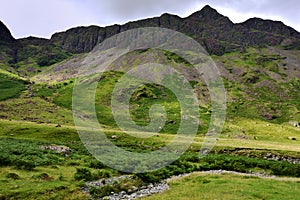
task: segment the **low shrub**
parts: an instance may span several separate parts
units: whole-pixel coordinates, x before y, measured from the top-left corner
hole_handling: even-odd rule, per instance
[[[93,174],[94,179],[111,178],[109,177],[111,177],[111,173],[108,171],[104,170],[101,170],[97,171],[97,172]]]
[[[78,168],[77,167],[76,172],[74,175],[75,180],[93,181],[91,180],[93,180],[93,176],[91,171],[87,168]]]
[[[47,166],[52,165],[61,164],[63,157],[55,152],[45,151],[41,150],[39,147],[41,143],[34,141],[25,140],[8,138],[2,138],[0,141],[0,166],[14,166],[20,169],[31,170],[38,166]]]
[[[34,162],[30,160],[27,160],[23,158],[19,160],[18,159],[15,163],[15,166],[19,169],[29,170],[33,170],[36,166]]]
[[[43,173],[33,176],[33,178],[43,180],[50,180],[54,178],[50,177],[50,175],[46,173]]]
[[[105,185],[102,187],[91,187],[90,190],[90,194],[95,198],[101,198],[107,196],[111,194],[111,192],[115,192],[118,191],[116,187],[114,185],[110,186],[112,185]]]
[[[91,168],[98,169],[102,169],[106,167],[106,166],[99,161],[97,160],[93,160],[92,162],[91,160],[89,167]]]
[[[17,180],[21,179],[19,175],[15,173],[8,173],[6,176],[6,178],[13,179],[13,180]]]
[[[289,176],[300,177],[300,164],[294,164],[282,161],[262,160],[264,159],[253,158],[242,156],[235,156],[223,154],[213,154],[202,158],[198,160],[191,155],[187,156],[185,155],[170,165],[166,167],[153,172],[138,174],[136,176],[148,183],[158,182],[171,176],[176,175],[193,172],[194,171],[222,170],[234,171],[246,173],[253,171],[253,169],[258,169],[267,172],[271,173],[273,175],[282,175]],[[197,162],[190,162],[191,160]]]

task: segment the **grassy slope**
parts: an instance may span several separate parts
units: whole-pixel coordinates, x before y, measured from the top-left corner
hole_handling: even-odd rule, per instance
[[[62,61],[71,57],[72,55],[71,53],[67,52],[56,46],[47,44],[47,41],[40,39],[33,39],[37,41],[35,42],[29,40],[23,39],[17,44],[18,51],[12,56],[8,57],[9,56],[3,57],[10,59],[3,62],[3,66],[11,66],[10,70],[16,72],[24,77],[31,77],[45,70],[49,66]]]
[[[290,121],[300,121],[300,105],[299,100],[300,96],[300,84],[299,80],[300,74],[297,66],[299,51],[286,51],[274,48],[268,48],[260,49],[250,48],[244,53],[228,53],[222,56],[213,56],[214,60],[220,68],[221,73],[224,78],[224,83],[227,90],[227,95],[228,101],[227,108],[227,117],[232,118],[239,117],[255,119],[268,120],[272,123],[282,123]],[[186,61],[179,59],[176,55],[164,53],[165,57],[157,52],[148,51],[141,53],[133,53],[124,58],[123,62],[115,62],[114,69],[118,70],[127,69],[129,65],[135,66],[144,62],[149,62],[149,55],[147,58],[147,53],[152,54],[154,61],[159,63],[171,61],[172,65],[175,63],[183,65]],[[47,71],[40,76],[47,78],[34,77],[34,80],[48,80],[49,83],[62,79],[60,76],[67,78],[76,73],[73,65],[77,66],[84,57],[78,57],[62,63],[60,68],[59,64],[55,65],[55,72]],[[102,117],[111,116],[110,111],[107,107],[110,100],[109,96],[113,88],[113,85],[121,75],[116,73],[111,75],[109,79],[104,79],[100,84],[102,90],[97,92],[97,97],[101,99],[97,107],[104,113]],[[70,108],[71,104],[71,88],[60,89],[61,96],[57,97],[55,103]],[[204,101],[203,107],[207,107],[209,96],[207,88],[203,83],[196,83],[194,80],[190,83],[198,89],[200,101]],[[105,123],[111,124],[111,117],[106,117]],[[146,109],[151,102],[142,102],[138,102],[144,104]],[[174,98],[170,96],[165,100],[170,100],[174,102]],[[204,125],[208,120],[203,118]],[[188,74],[189,66],[185,69]],[[208,118],[203,115],[205,111],[200,117]],[[150,98],[151,101],[158,101],[154,99]],[[141,115],[137,114],[139,120]]]
[[[22,78],[5,70],[1,69],[0,70],[0,92],[1,90],[0,97],[0,101],[10,98],[12,98],[17,97],[20,93],[21,91],[25,89],[25,84],[24,86],[25,79]]]
[[[79,186],[81,182],[73,180],[76,168],[85,167],[90,167],[90,163],[95,162],[95,160],[86,150],[83,146],[74,127],[70,126],[56,127],[56,125],[44,124],[37,124],[32,122],[16,121],[11,121],[1,120],[0,142],[1,150],[0,184],[6,187],[0,187],[0,195],[14,199],[63,199],[67,197],[70,199],[88,199],[86,195],[82,193]],[[72,154],[66,157],[53,151],[43,151],[38,148],[42,145],[63,145],[72,148]],[[110,174],[116,173],[112,170],[108,169],[98,169],[90,168],[96,174],[102,170]],[[7,176],[12,173],[19,175],[16,180]],[[48,174],[46,178],[41,177],[44,173]],[[5,164],[6,161],[11,163]],[[33,166],[34,170],[30,167]]]
[[[6,92],[1,92],[6,100],[0,101],[1,108],[0,112],[1,118],[8,119],[0,121],[1,129],[0,134],[2,146],[10,151],[6,145],[18,148],[23,145],[24,151],[20,156],[28,161],[29,152],[32,151],[39,155],[40,151],[37,147],[42,144],[60,144],[68,146],[75,152],[69,158],[51,153],[43,153],[38,163],[49,157],[53,164],[39,165],[32,171],[17,168],[13,165],[1,168],[0,179],[2,187],[0,193],[8,197],[25,198],[35,198],[40,197],[39,193],[46,194],[45,198],[60,198],[68,196],[72,198],[87,198],[79,190],[80,182],[74,180],[74,174],[77,167],[87,167],[97,174],[99,169],[90,168],[90,164],[93,159],[85,150],[80,142],[72,121],[71,105],[73,80],[69,80],[51,85],[44,83],[29,85],[29,90],[24,90],[24,85],[21,78],[4,75],[1,84],[2,90],[12,88],[12,93]],[[289,136],[300,138],[300,132],[298,128],[290,126],[287,121],[300,121],[299,84],[298,79],[275,80],[264,73],[254,74],[251,67],[257,65],[257,60],[264,56],[251,52],[242,59],[236,54],[228,54],[218,59],[228,68],[232,65],[247,73],[241,76],[233,69],[226,69],[232,74],[225,83],[228,90],[228,116],[223,133],[217,143],[216,149],[247,148],[254,150],[259,149],[263,151],[280,151],[282,155],[291,155],[299,158],[299,140],[293,141],[288,139]],[[99,84],[99,88],[96,94],[98,114],[99,121],[107,126],[107,136],[117,135],[119,139],[114,142],[121,147],[141,151],[149,151],[148,147],[152,146],[151,150],[155,150],[163,145],[172,138],[177,129],[180,120],[179,115],[175,115],[178,109],[178,104],[175,97],[167,90],[154,85],[148,85],[138,91],[133,95],[131,111],[132,117],[138,125],[145,125],[149,122],[148,109],[153,103],[163,103],[169,111],[169,120],[176,121],[176,124],[167,124],[160,137],[147,140],[135,139],[119,132],[113,120],[110,108],[110,97],[114,84],[122,74],[115,72],[110,72]],[[283,65],[276,62],[284,62],[277,56],[272,55],[271,61],[267,56],[267,61],[260,64],[262,69],[281,73]],[[199,133],[205,133],[209,118],[209,110],[203,108],[200,117],[202,124]],[[233,187],[249,180],[236,177],[228,180],[227,176],[221,176],[221,181],[227,180],[228,186]],[[251,191],[261,181],[251,180],[245,189],[247,197],[256,197]],[[199,134],[190,150],[198,152],[204,135]],[[268,192],[268,187],[274,187],[279,183],[267,180],[262,181],[266,184],[260,189]],[[270,85],[258,84],[264,79],[269,80],[275,87],[275,92],[270,92]],[[22,179],[14,181],[6,176],[10,173],[17,173]],[[46,173],[51,177],[48,181],[36,178],[42,173]],[[190,183],[177,183],[181,188],[188,188]],[[265,120],[264,114],[272,115],[273,120]],[[253,76],[258,76],[258,82],[252,84]],[[241,195],[241,191],[237,191],[234,196],[227,196],[234,198]],[[156,99],[163,93],[167,95],[165,99]],[[115,175],[116,173],[108,169],[100,169]],[[296,190],[295,194],[291,193],[291,198],[295,197],[300,191]],[[283,192],[289,183],[282,183]],[[63,126],[57,128],[55,124],[62,124]],[[176,184],[171,186],[177,191]],[[211,176],[211,183],[216,183]],[[35,188],[32,194],[30,188]],[[210,196],[214,193],[205,193]],[[274,64],[278,64],[278,70]],[[172,59],[172,55],[167,55]]]
[[[170,182],[170,189],[162,194],[157,194],[151,197],[142,199],[157,200],[163,199],[168,200],[181,200],[188,199],[190,200],[205,199],[209,200],[214,199],[234,200],[243,199],[292,199],[297,199],[300,192],[299,179],[284,180],[268,179],[252,177],[231,175],[232,174],[213,175],[195,174],[185,178],[174,180]]]
[[[267,120],[273,123],[281,123],[291,121],[300,121],[299,111],[300,107],[298,99],[300,98],[299,75],[299,69],[294,63],[289,60],[292,56],[300,54],[298,51],[290,52],[283,51],[271,49],[249,49],[246,53],[242,54],[238,53],[228,53],[221,57],[215,57],[216,61],[222,70],[225,77],[225,84],[227,91],[228,101],[228,117],[235,117],[237,116],[247,118]]]
[[[66,199],[64,198],[73,199],[88,199],[87,195],[82,193],[78,190],[78,186],[74,183],[73,176],[76,171],[74,167],[65,167],[61,166],[57,167],[46,167],[38,167],[33,171],[29,171],[16,169],[11,167],[2,167],[0,173],[0,182],[2,186],[0,190],[0,197],[4,196],[9,199]],[[15,180],[7,177],[7,175],[13,173],[19,175],[19,180]],[[39,178],[42,173],[47,173],[49,176],[48,181],[47,179]]]
[[[1,118],[5,119],[22,120],[35,122],[40,123],[66,124],[73,124],[72,113],[68,110],[60,107],[56,105],[38,97],[34,97],[32,98],[26,98],[10,99],[0,102],[0,108],[1,106],[0,114]]]

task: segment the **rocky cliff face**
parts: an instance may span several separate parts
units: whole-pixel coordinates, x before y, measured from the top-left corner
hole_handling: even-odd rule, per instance
[[[50,42],[61,47],[65,50],[74,53],[81,53],[89,51],[98,43],[111,36],[120,32],[140,27],[162,27],[182,32],[192,37],[203,45],[209,53],[220,55],[232,51],[243,51],[244,48],[250,46],[258,46],[260,47],[268,45],[274,46],[280,44],[288,39],[291,40],[289,45],[297,43],[299,45],[300,34],[292,28],[285,25],[281,22],[260,19],[256,18],[250,19],[243,23],[235,24],[227,17],[220,14],[214,9],[209,6],[205,6],[203,9],[193,14],[186,18],[181,18],[175,15],[168,14],[164,14],[159,17],[131,22],[124,25],[115,25],[103,28],[94,26],[86,27],[80,27],[68,30],[68,31],[54,34]]]
[[[0,43],[10,43],[14,41],[15,40],[12,36],[9,30],[3,23],[3,22],[0,21]]]
[[[89,27],[79,27],[71,29],[65,32],[59,33],[54,34],[51,38],[50,43],[61,47],[65,50],[73,53],[77,53],[88,52],[92,50],[95,45],[99,42],[99,38],[103,37],[103,29],[99,27],[95,26],[91,26]]]
[[[282,45],[288,48],[300,48],[300,34],[292,28],[285,25],[281,22],[253,18],[239,24],[235,24],[227,17],[220,14],[214,9],[206,5],[203,9],[185,18],[181,18],[175,15],[168,14],[164,14],[158,17],[131,22],[123,25],[115,25],[104,27],[93,26],[72,28],[64,32],[56,33],[52,36],[50,40],[40,39],[31,37],[19,40],[15,40],[2,22],[0,22],[0,44],[2,44],[0,55],[1,56],[0,63],[8,65],[12,64],[18,68],[20,62],[27,62],[29,57],[37,62],[38,65],[46,66],[62,60],[73,54],[83,53],[91,51],[97,44],[110,37],[120,32],[140,27],[160,27],[172,29],[186,34],[202,44],[207,50],[211,54],[221,55],[227,52],[237,51],[241,51],[250,46],[258,47],[269,46]],[[13,41],[14,45],[10,45]]]
[[[240,24],[243,26],[249,29],[254,29],[260,31],[281,35],[287,37],[291,37],[300,39],[300,33],[295,30],[292,28],[287,26],[283,23],[279,21],[265,20],[258,18],[252,18]]]

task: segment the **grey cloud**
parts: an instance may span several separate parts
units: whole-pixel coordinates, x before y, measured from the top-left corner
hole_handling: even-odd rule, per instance
[[[274,17],[285,22],[288,25],[292,26],[300,32],[300,15],[299,8],[300,10],[300,5],[298,0],[238,0],[240,1],[234,0],[209,0],[205,2],[212,4],[210,5],[215,6],[228,8],[236,12],[243,14],[250,14],[254,17],[260,17],[262,16],[267,19],[274,19]]]
[[[121,17],[132,16],[137,17],[141,15],[151,15],[159,13],[161,14],[165,12],[180,12],[180,10],[191,9],[191,4],[192,6],[195,1],[191,0],[184,0],[186,1],[178,0],[150,0],[152,1],[146,0],[129,0],[125,1],[113,0],[111,2],[110,0],[111,6],[111,10],[117,17]]]
[[[88,23],[88,20],[85,19],[81,12],[81,8],[75,4],[70,0],[63,0],[65,1],[57,0],[44,0],[46,1],[32,0],[21,1],[15,0],[9,0],[1,3],[0,12],[0,19],[7,25],[8,25],[14,36],[18,38],[33,35],[35,36],[50,37],[50,35],[56,31],[61,31],[74,26],[82,25]]]
[[[150,17],[158,16],[162,14],[167,12],[175,14],[181,15],[188,12],[192,10],[194,5],[198,1],[192,0],[133,0],[113,0],[102,2],[104,1],[90,0],[86,0],[95,6],[90,10],[95,13],[95,14],[101,12],[103,17],[99,18],[99,22],[103,22],[107,24],[107,22],[119,23],[125,23],[131,20],[135,20]]]
[[[223,7],[229,9],[234,13],[247,14],[252,17],[260,17],[272,19],[276,16],[276,19],[284,21],[287,25],[291,25],[296,29],[300,30],[300,5],[297,0],[284,0],[286,1],[278,0],[110,0],[105,3],[105,5],[102,4],[103,12],[106,14],[108,21],[112,21],[115,23],[124,23],[130,20],[134,20],[152,16],[157,16],[163,13],[167,12],[181,16],[185,16],[194,12],[201,8],[197,7],[199,4],[203,6],[207,4],[217,8]],[[229,18],[231,18],[230,13],[226,13]],[[96,0],[89,0],[95,2],[100,2]],[[101,7],[101,3],[97,4]]]

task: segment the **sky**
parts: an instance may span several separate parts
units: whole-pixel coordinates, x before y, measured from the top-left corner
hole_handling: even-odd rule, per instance
[[[0,0],[0,19],[10,30],[15,38],[21,38],[31,36],[49,38],[56,32],[61,32],[73,27],[93,25],[104,26],[116,24],[123,24],[127,22],[146,18],[159,16],[164,13],[176,14],[181,17],[185,17],[199,10],[207,4],[214,8],[220,13],[228,17],[235,23],[242,22],[252,17],[257,17],[281,21],[300,32],[300,4],[298,0]]]

